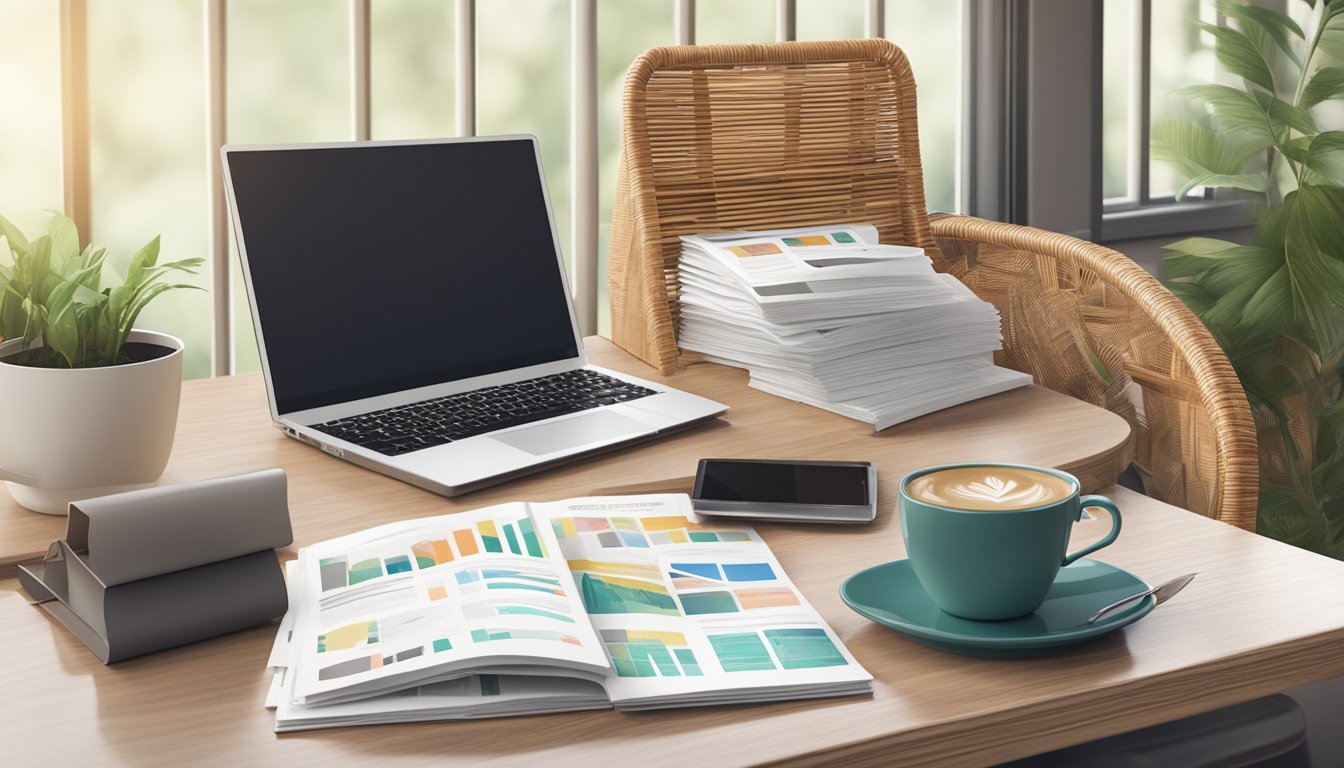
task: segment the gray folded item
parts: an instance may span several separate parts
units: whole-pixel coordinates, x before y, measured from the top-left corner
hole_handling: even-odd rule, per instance
[[[19,582],[26,592],[107,664],[247,628],[283,615],[287,609],[285,583],[274,549],[292,543],[285,474],[279,469],[182,485],[146,489],[71,503],[66,538],[53,541],[43,562],[19,566]]]

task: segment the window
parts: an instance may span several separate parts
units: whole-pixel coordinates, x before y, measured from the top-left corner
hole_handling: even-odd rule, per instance
[[[1149,148],[1152,126],[1179,117],[1195,119],[1203,114],[1202,106],[1180,96],[1180,89],[1193,84],[1218,82],[1226,77],[1216,63],[1211,35],[1198,29],[1196,22],[1221,23],[1213,0],[1104,0],[1102,55],[1102,153],[1103,241],[1232,227],[1245,224],[1245,202],[1237,196],[1196,189],[1179,205],[1174,194],[1184,181],[1169,165],[1151,159]]]
[[[465,76],[455,45],[462,6],[474,11],[475,132],[538,134],[563,249],[572,264],[576,242],[575,195],[597,195],[596,253],[598,276],[594,285],[575,285],[576,293],[597,297],[599,333],[607,329],[605,262],[619,148],[622,86],[626,67],[648,47],[677,43],[677,14],[688,14],[693,23],[684,33],[701,43],[772,41],[790,28],[799,40],[857,38],[880,28],[909,55],[919,86],[921,142],[929,208],[956,210],[963,84],[962,1],[925,0],[414,0],[210,0],[190,4],[175,0],[18,0],[0,5],[0,28],[8,30],[10,43],[0,49],[0,80],[6,83],[7,120],[0,120],[0,211],[29,233],[45,230],[45,209],[64,209],[64,195],[73,189],[91,201],[82,232],[124,261],[154,234],[161,234],[165,255],[212,257],[209,122],[221,106],[228,143],[346,140],[361,114],[352,60],[362,54],[359,30],[367,40],[369,133],[373,139],[449,136],[459,134],[458,98]],[[187,345],[185,376],[198,378],[219,370],[255,370],[258,358],[236,256],[230,248],[233,289],[225,297],[202,291],[174,291],[150,305],[141,323],[182,337]],[[576,103],[572,66],[575,9],[596,11],[597,189],[583,188],[583,169],[575,167],[572,113]],[[62,53],[72,62],[87,53],[87,103],[62,112]],[[78,168],[63,165],[62,124],[71,114],[88,119],[87,138],[74,133],[65,144],[87,147],[89,161]],[[212,316],[227,308],[233,348],[223,361],[211,361]],[[207,62],[209,30],[225,41],[223,77],[215,81]],[[62,41],[62,17],[87,30]],[[205,289],[212,283],[208,267],[194,281]]]

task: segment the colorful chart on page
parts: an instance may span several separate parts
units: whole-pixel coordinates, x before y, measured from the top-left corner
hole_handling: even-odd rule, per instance
[[[592,614],[628,614],[632,613],[677,616],[681,613],[661,577],[661,572],[656,566],[626,563],[585,560],[569,560],[568,564],[578,585],[586,610]]]
[[[672,562],[669,566],[667,574],[686,615],[697,615],[740,612],[768,608],[783,608],[801,605],[799,597],[791,588],[778,584],[764,586],[771,582],[777,582],[778,577],[769,563]]]
[[[532,629],[476,629],[471,631],[471,638],[474,643],[486,643],[504,640],[534,640],[558,642],[573,645],[581,645],[581,641],[576,637],[560,631]]]
[[[708,638],[721,665],[726,672],[760,671],[782,669],[799,669],[847,665],[847,661],[823,629],[815,627],[801,628],[783,628],[755,631],[709,634]]]
[[[726,529],[694,522],[683,516],[662,516],[638,518],[606,517],[576,517],[560,517],[552,521],[553,530],[563,544],[566,540],[577,540],[585,544],[606,549],[633,548],[644,549],[666,545],[711,542],[744,542],[756,540],[752,531],[741,529]]]
[[[684,635],[678,632],[624,629],[602,630],[600,634],[618,676],[625,677],[660,677],[699,676],[703,674],[692,650]]]
[[[484,553],[507,554],[537,558],[545,558],[544,546],[527,517],[508,523],[499,523],[489,520],[477,522],[474,526],[445,533],[442,537],[425,539],[411,544],[407,550],[401,552],[346,554],[320,558],[319,567],[321,588],[324,592],[359,584],[379,578],[439,567],[461,559]]]

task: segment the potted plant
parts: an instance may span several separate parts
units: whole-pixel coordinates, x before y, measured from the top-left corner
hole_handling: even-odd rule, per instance
[[[183,343],[173,336],[133,328],[144,306],[165,291],[192,286],[165,283],[163,278],[171,272],[194,272],[203,260],[198,258],[160,264],[157,236],[131,258],[125,280],[104,278],[114,275],[103,248],[80,248],[75,223],[63,215],[53,214],[47,234],[30,242],[15,226],[0,216],[0,394],[7,408],[0,438],[0,474],[16,501],[28,509],[51,514],[65,514],[69,501],[153,485],[163,472],[172,448],[179,401]]]
[[[1241,79],[1241,87],[1198,85],[1183,92],[1208,107],[1206,121],[1175,121],[1154,126],[1153,155],[1175,164],[1189,179],[1180,194],[1198,186],[1244,189],[1260,200],[1253,240],[1249,245],[1198,237],[1168,245],[1165,260],[1170,289],[1204,320],[1233,363],[1253,409],[1259,442],[1261,483],[1257,529],[1265,535],[1338,558],[1344,558],[1344,405],[1341,401],[1341,367],[1344,363],[1344,130],[1324,130],[1317,124],[1317,105],[1344,95],[1344,4],[1304,0],[1312,6],[1312,23],[1306,32],[1289,17],[1264,7],[1223,1],[1217,5],[1230,26],[1199,25],[1214,36],[1216,58],[1226,70]]]

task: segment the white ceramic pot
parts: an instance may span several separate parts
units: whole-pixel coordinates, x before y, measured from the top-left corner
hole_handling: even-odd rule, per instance
[[[5,363],[3,358],[20,350],[21,338],[0,344],[0,397],[4,415],[0,417],[0,474],[17,503],[31,510],[49,514],[65,514],[71,501],[152,486],[163,473],[172,449],[180,399],[183,342],[171,335],[133,329],[127,341],[154,344],[172,349],[171,354],[151,360],[114,366],[79,369],[36,368]]]

